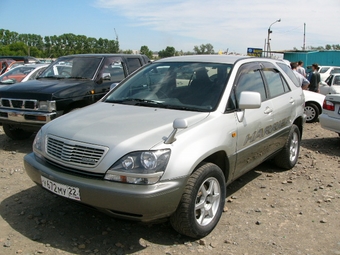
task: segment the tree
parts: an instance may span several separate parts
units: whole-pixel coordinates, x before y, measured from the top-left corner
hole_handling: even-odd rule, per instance
[[[175,56],[175,52],[176,52],[174,47],[167,46],[165,50],[158,51],[160,52],[158,54],[160,58],[171,57],[171,56]]]
[[[122,51],[121,52],[125,54],[133,54],[133,50],[129,49],[128,50]]]
[[[196,54],[214,54],[213,46],[209,43],[205,44],[201,44],[198,48],[198,46],[194,46],[194,49],[193,49]]]
[[[150,51],[148,47],[144,45],[145,46],[141,46],[140,50],[140,54],[144,54],[145,55],[150,59],[152,59],[153,55],[151,49]]]

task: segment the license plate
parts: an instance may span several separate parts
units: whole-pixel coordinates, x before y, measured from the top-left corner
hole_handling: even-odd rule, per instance
[[[47,177],[41,176],[42,186],[48,190],[58,195],[71,199],[75,200],[80,201],[80,195],[79,188],[58,183],[46,178]]]

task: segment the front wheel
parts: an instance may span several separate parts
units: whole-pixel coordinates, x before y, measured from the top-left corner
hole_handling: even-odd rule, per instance
[[[226,192],[225,179],[223,172],[217,165],[210,163],[205,163],[198,168],[190,177],[186,186],[179,205],[176,211],[170,218],[171,225],[176,231],[184,235],[195,238],[200,238],[209,234],[217,224],[222,214],[225,201]]]
[[[14,140],[23,140],[29,138],[33,133],[34,132],[28,131],[27,131],[15,125],[5,124],[3,124],[3,129],[6,135],[9,137]]]
[[[294,167],[297,162],[299,154],[301,139],[300,131],[298,127],[297,126],[293,124],[290,131],[288,138],[283,148],[275,157],[275,162],[277,166],[288,170]]]

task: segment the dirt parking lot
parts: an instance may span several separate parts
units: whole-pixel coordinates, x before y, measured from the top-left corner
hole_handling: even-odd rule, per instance
[[[13,141],[7,138],[0,127],[0,242],[0,255],[17,254],[31,255],[36,254],[93,254],[97,255],[130,254],[165,254],[169,255],[182,254],[288,254],[340,254],[340,139],[336,133],[322,129],[319,123],[305,124],[299,162],[292,170],[282,171],[269,162],[264,163],[230,185],[227,190],[226,207],[218,226],[211,234],[201,240],[195,240],[179,235],[173,230],[167,221],[156,224],[144,224],[111,218],[101,213],[74,203],[44,191],[33,183],[26,174],[23,165],[23,156],[31,151],[32,138],[24,141]]]

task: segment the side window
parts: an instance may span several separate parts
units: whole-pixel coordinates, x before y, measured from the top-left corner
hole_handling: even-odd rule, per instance
[[[264,101],[267,99],[265,88],[261,74],[259,70],[249,70],[249,71],[245,73],[241,73],[237,81],[235,92],[235,94],[237,102],[239,101],[239,96],[242,91],[246,91],[259,92],[261,96],[261,100]]]
[[[127,63],[130,74],[131,73],[136,70],[140,67],[142,66],[139,58],[127,58]]]
[[[104,64],[102,71],[102,73],[106,73],[110,74],[110,81],[113,82],[119,82],[125,78],[124,67],[123,67],[121,58],[113,57],[109,57],[111,58],[106,58]]]
[[[296,87],[301,87],[297,78],[296,75],[295,75],[290,67],[284,63],[277,63],[277,64],[288,76],[294,83]]]
[[[331,74],[333,74],[340,73],[340,69],[338,68],[334,68],[331,72]]]
[[[282,77],[280,73],[272,69],[270,70],[263,70],[263,73],[267,81],[269,92],[271,98],[278,96],[285,93],[285,92],[289,91],[288,86]]]

